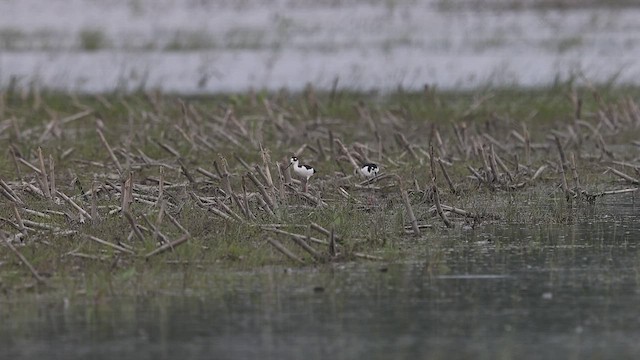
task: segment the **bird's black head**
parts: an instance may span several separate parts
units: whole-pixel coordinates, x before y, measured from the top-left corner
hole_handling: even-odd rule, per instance
[[[296,161],[298,161],[298,157],[294,156],[292,156],[290,160],[291,164],[292,163]]]

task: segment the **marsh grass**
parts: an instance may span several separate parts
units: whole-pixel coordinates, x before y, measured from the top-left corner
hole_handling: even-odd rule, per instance
[[[1,230],[47,282],[47,288],[35,283],[22,263],[8,251],[0,253],[0,288],[7,292],[52,288],[90,298],[181,287],[201,287],[207,272],[258,269],[265,266],[294,264],[265,240],[275,238],[308,266],[325,266],[345,261],[396,260],[409,257],[413,247],[426,243],[438,247],[440,235],[478,229],[488,224],[533,226],[574,223],[591,213],[607,190],[636,187],[607,170],[610,166],[637,179],[640,112],[635,101],[638,89],[573,88],[570,84],[542,90],[506,90],[448,93],[426,88],[422,93],[366,94],[339,92],[317,94],[311,86],[300,94],[257,92],[188,98],[151,93],[82,96],[34,91],[8,91],[0,94],[0,140],[6,156],[0,158],[0,177],[17,198],[18,218],[8,195],[3,195]],[[302,184],[281,181],[276,162],[284,167],[293,152],[319,171],[310,181],[310,194],[301,193]],[[352,158],[355,162],[376,161],[387,175],[364,186],[353,174]],[[566,190],[562,185],[556,137],[567,157],[575,156],[579,183],[576,187],[570,165],[565,163]],[[405,190],[420,229],[411,230],[399,189]],[[452,226],[449,230],[434,209],[434,185]],[[433,171],[430,156],[441,160],[456,189],[450,190],[439,167]],[[69,197],[69,202],[54,192],[48,199],[43,178],[35,169],[45,170],[50,187]],[[311,228],[312,223],[335,233],[336,249],[332,250],[329,236]],[[299,236],[317,252],[307,253],[291,239]],[[254,166],[269,171],[273,187]],[[433,255],[434,267],[444,267],[436,251]]]

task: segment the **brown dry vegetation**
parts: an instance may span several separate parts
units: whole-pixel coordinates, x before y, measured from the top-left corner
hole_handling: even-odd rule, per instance
[[[231,267],[250,268],[284,262],[307,264],[352,260],[388,260],[406,256],[411,243],[427,241],[446,229],[472,229],[487,223],[520,223],[529,225],[576,221],[576,209],[595,203],[600,196],[636,191],[639,182],[640,114],[635,89],[602,90],[561,87],[535,91],[509,90],[446,94],[427,89],[422,93],[385,95],[340,93],[316,94],[311,87],[302,94],[248,94],[185,98],[155,94],[95,96],[5,92],[0,97],[0,146],[5,154],[0,161],[1,196],[0,225],[0,289],[15,289],[43,284],[88,292],[86,283],[105,283],[112,289],[112,273],[119,273],[122,287],[140,272],[171,272],[171,266],[191,266],[212,269]],[[309,182],[309,193],[301,192],[302,184],[284,168],[293,153],[319,171]],[[354,175],[354,167],[367,162],[379,163],[382,173],[368,182]]]

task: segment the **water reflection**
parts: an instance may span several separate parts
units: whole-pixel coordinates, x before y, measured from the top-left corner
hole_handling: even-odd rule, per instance
[[[357,359],[419,358],[441,359],[557,358],[570,359],[631,357],[640,353],[640,314],[638,310],[638,241],[640,237],[639,210],[631,197],[600,204],[576,224],[544,227],[505,226],[452,234],[448,239],[428,239],[413,261],[395,264],[346,264],[327,269],[306,269],[289,272],[277,269],[223,276],[213,272],[205,289],[191,289],[190,295],[157,295],[134,298],[117,298],[87,304],[82,301],[49,304],[4,302],[1,309],[0,352],[2,358],[111,358],[160,359],[164,358],[267,359]]]

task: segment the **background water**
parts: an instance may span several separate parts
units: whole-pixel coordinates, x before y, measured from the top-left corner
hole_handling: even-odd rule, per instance
[[[287,88],[296,91],[311,83],[317,88],[328,90],[335,86],[346,89],[391,91],[400,86],[409,90],[420,90],[426,84],[444,89],[463,89],[490,86],[543,86],[570,79],[600,83],[638,84],[640,77],[640,7],[633,1],[512,0],[334,0],[330,1],[248,0],[239,1],[209,0],[121,0],[101,1],[79,0],[2,0],[0,4],[0,87],[40,87],[87,92],[160,89],[168,92],[203,93]]]
[[[1,305],[0,357],[10,359],[62,358],[67,359],[205,359],[301,359],[390,359],[455,359],[462,358],[485,359],[613,359],[636,358],[640,351],[639,271],[640,207],[631,195],[609,198],[591,208],[580,208],[579,218],[574,224],[537,227],[515,225],[486,227],[479,230],[456,232],[443,238],[428,235],[418,244],[411,240],[416,255],[406,262],[337,264],[327,268],[307,268],[290,271],[274,268],[220,275],[216,268],[206,269],[212,275],[206,288],[128,298],[106,298],[96,302],[81,300],[56,302],[40,301],[16,303],[6,299]]]

